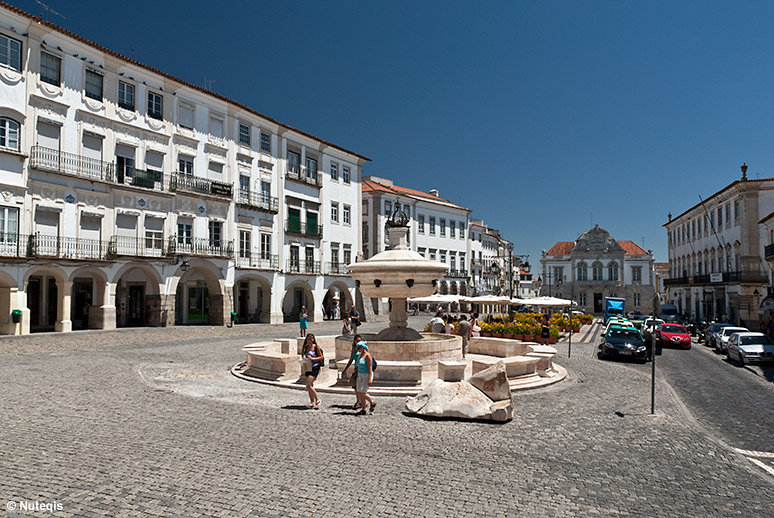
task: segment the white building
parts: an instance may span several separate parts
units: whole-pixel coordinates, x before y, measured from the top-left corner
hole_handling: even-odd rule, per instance
[[[665,282],[668,302],[676,304],[679,312],[701,319],[724,318],[736,324],[742,318],[749,326],[760,320],[756,309],[769,287],[768,264],[763,260],[765,244],[771,244],[771,236],[767,234],[765,217],[774,211],[774,178],[751,180],[747,178],[745,164],[742,177],[673,218],[670,213],[666,224],[669,260],[669,278]]]
[[[10,334],[52,329],[66,331],[84,326],[107,329],[125,325],[151,326],[200,323],[225,324],[234,310],[239,321],[274,322],[297,319],[300,306],[307,305],[311,320],[321,319],[324,299],[351,305],[355,288],[344,267],[360,252],[360,170],[368,158],[271,119],[246,106],[132,60],[10,6],[0,8],[0,328],[0,333]],[[15,324],[9,313],[21,310],[21,323]]]
[[[425,192],[395,185],[391,180],[368,175],[362,179],[362,209],[363,221],[362,232],[363,254],[366,259],[386,249],[388,234],[387,221],[396,209],[402,210],[409,219],[409,247],[424,257],[449,265],[449,271],[445,279],[439,282],[438,293],[468,295],[468,223],[470,210],[452,203],[440,197],[438,191]]]
[[[518,290],[516,286],[520,282],[519,267],[520,262],[513,257],[513,243],[503,238],[498,230],[490,227],[481,220],[472,220],[470,226],[470,247],[472,284],[476,295],[493,294],[515,297]]]
[[[572,242],[558,242],[547,251],[543,252],[541,260],[541,294],[575,300],[579,306],[589,312],[602,313],[604,297],[625,297],[627,311],[638,310],[645,314],[652,313],[655,290],[654,259],[651,251],[646,251],[632,241],[617,241],[605,230],[596,225]]]

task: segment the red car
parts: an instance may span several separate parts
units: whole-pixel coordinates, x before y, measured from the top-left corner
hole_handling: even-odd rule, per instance
[[[686,349],[691,349],[691,337],[687,330],[682,325],[670,323],[663,323],[657,328],[656,337],[658,344],[663,347],[672,347]]]

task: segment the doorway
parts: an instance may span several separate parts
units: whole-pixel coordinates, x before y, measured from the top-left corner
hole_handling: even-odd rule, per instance
[[[602,313],[603,311],[603,294],[601,293],[594,293],[594,313]]]
[[[189,324],[204,323],[208,322],[209,303],[208,290],[206,287],[188,287],[188,302],[187,321]]]
[[[144,286],[140,285],[128,285],[128,303],[127,326],[144,326]]]

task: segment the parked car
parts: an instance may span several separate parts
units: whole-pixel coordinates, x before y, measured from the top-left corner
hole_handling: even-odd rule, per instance
[[[676,347],[686,349],[691,349],[691,340],[690,335],[684,327],[679,324],[665,323],[660,325],[655,332],[657,343],[662,347]]]
[[[728,358],[736,361],[741,365],[750,362],[774,362],[774,342],[767,336],[762,333],[756,332],[739,332],[731,335],[728,342],[727,352]]]
[[[612,325],[604,335],[604,339],[599,347],[603,359],[611,357],[618,357],[631,358],[646,362],[650,355],[643,338],[640,332],[635,327],[625,327],[617,325]]]
[[[720,329],[724,327],[731,326],[731,324],[725,323],[713,323],[706,329],[703,341],[706,346],[712,347],[716,347],[715,342],[716,336]]]
[[[601,334],[602,337],[606,336],[611,327],[615,326],[624,327],[628,327],[635,328],[634,324],[633,324],[627,320],[620,317],[611,317],[605,325]]]
[[[664,323],[664,320],[650,316],[652,317],[647,317],[641,327],[642,332],[645,339],[649,339],[655,328],[659,325]]]
[[[727,347],[728,341],[731,335],[735,333],[744,332],[749,332],[749,329],[742,327],[725,326],[720,329],[715,339],[716,348],[722,353],[727,351]]]

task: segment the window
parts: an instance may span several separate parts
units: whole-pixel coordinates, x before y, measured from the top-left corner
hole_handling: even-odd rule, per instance
[[[61,82],[61,60],[59,57],[47,52],[41,52],[40,75],[41,81],[57,86],[59,86]]]
[[[135,89],[134,85],[120,81],[119,80],[118,87],[118,103],[119,107],[129,110],[135,110]]]
[[[245,196],[245,200],[249,199],[250,189],[250,178],[248,175],[240,174],[240,190],[241,196]]]
[[[251,250],[251,234],[249,230],[240,230],[239,235],[239,257],[244,258],[249,258]]]
[[[430,260],[434,261],[436,260],[436,256],[437,250],[435,249],[431,249],[429,250]]]
[[[459,254],[459,262],[461,270],[464,272],[466,267],[465,258],[465,254],[461,252]]]
[[[586,294],[584,293],[580,293],[578,299],[578,304],[583,307],[585,307],[586,303]]]
[[[17,40],[0,35],[0,63],[8,66],[18,71],[21,71],[21,42]]]
[[[592,281],[599,281],[603,280],[603,267],[601,262],[598,261],[592,264]]]
[[[435,235],[435,231],[436,221],[435,217],[431,216],[430,218],[429,216],[429,234],[431,235]]]
[[[290,271],[294,272],[298,272],[300,263],[299,252],[299,247],[296,245],[291,245],[290,250]]]
[[[103,97],[103,76],[95,71],[87,68],[85,75],[85,96],[95,100],[102,101]]]
[[[135,149],[129,146],[118,144],[117,143],[115,153],[116,151],[116,176],[118,183],[132,184],[131,180],[135,175]]]
[[[178,109],[178,123],[180,127],[192,130],[194,127],[195,111],[193,106],[185,103],[180,103]]]
[[[385,216],[390,217],[392,213],[392,205],[390,201],[385,201],[384,207],[385,211],[385,213],[384,211]]]
[[[163,248],[163,228],[164,220],[156,218],[145,218],[145,248],[149,251],[154,251],[154,255],[160,256]]]
[[[349,184],[350,182],[350,171],[349,167],[343,167],[342,170],[342,179],[344,183]]]
[[[270,259],[271,255],[271,235],[269,234],[262,233],[260,237],[261,237],[260,242],[260,251],[262,259]]]
[[[636,306],[640,306],[641,304],[641,294],[637,293],[633,294],[633,305]]]
[[[161,95],[154,92],[149,91],[148,94],[147,113],[149,117],[160,120],[163,118],[163,99]]]
[[[185,174],[189,176],[193,176],[194,172],[193,163],[193,158],[185,156],[179,156],[178,161],[178,172]]]
[[[12,119],[0,117],[0,148],[11,149],[9,150],[19,151],[19,133],[20,127],[19,123]]]
[[[331,221],[334,223],[338,223],[339,219],[338,216],[339,208],[339,204],[336,202],[332,202],[331,205]]]
[[[288,151],[287,154],[288,170],[293,176],[300,177],[300,153],[292,151]]]
[[[722,207],[717,209],[717,220],[718,228],[722,227],[723,222],[722,215]]]
[[[417,249],[418,254],[422,256],[422,257],[426,257],[426,248],[422,248],[424,247]]]
[[[365,217],[367,217],[369,212],[368,203],[368,202],[364,200],[362,203],[362,215]]]
[[[725,205],[725,216],[726,224],[729,225],[730,225],[731,220],[730,213],[730,203]]]
[[[617,281],[618,279],[618,264],[615,262],[611,262],[608,266],[608,279],[612,281]]]
[[[179,221],[177,225],[177,242],[178,246],[183,248],[190,247],[192,243],[192,222],[188,221]]]
[[[343,222],[346,226],[347,225],[351,224],[350,213],[351,215],[351,210],[349,205],[343,205],[343,212],[342,216]]]
[[[465,239],[465,223],[460,221],[459,224],[459,235],[460,239]]]
[[[19,209],[11,207],[0,207],[0,243],[16,243],[19,229],[18,225],[19,215]]]
[[[315,179],[316,181],[317,175],[317,160],[314,158],[306,157],[306,177],[309,179]]]
[[[446,264],[447,251],[443,250],[441,250],[439,254],[440,258],[440,262]]]
[[[456,237],[456,225],[454,221],[450,221],[449,224],[449,229],[450,237],[452,238]]]
[[[425,216],[423,215],[418,215],[418,231],[420,234],[424,234],[425,230]]]
[[[271,134],[262,131],[260,135],[260,150],[266,153],[271,154]]]
[[[246,124],[240,123],[239,126],[239,143],[247,146],[251,146],[251,141],[250,126]]]
[[[222,118],[215,116],[210,116],[210,135],[215,138],[220,139],[224,139],[224,121]]]
[[[640,266],[633,266],[632,269],[632,280],[635,282],[641,282],[642,280],[642,267]]]
[[[588,270],[586,262],[579,262],[576,266],[576,279],[579,281],[588,281]]]
[[[343,256],[343,263],[344,265],[348,265],[352,263],[352,254],[351,245],[346,244],[344,245]]]
[[[222,227],[222,223],[217,221],[209,221],[209,236],[210,246],[215,247],[221,247]]]
[[[308,246],[305,249],[305,267],[307,272],[315,272],[315,262],[314,247]]]
[[[334,163],[330,163],[330,176],[332,181],[338,181],[338,164]]]
[[[224,164],[216,162],[210,161],[208,165],[209,175],[210,178],[219,178],[223,175]]]
[[[446,220],[442,218],[441,217],[439,225],[440,231],[440,236],[445,236],[446,234]]]

